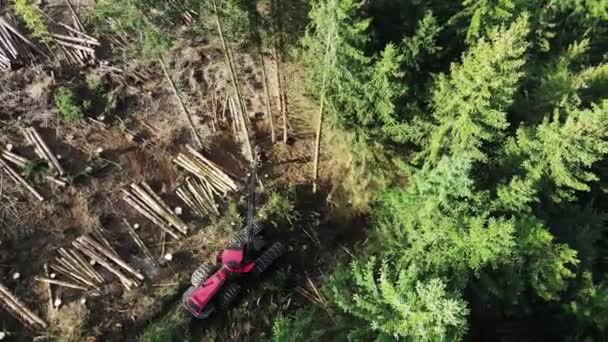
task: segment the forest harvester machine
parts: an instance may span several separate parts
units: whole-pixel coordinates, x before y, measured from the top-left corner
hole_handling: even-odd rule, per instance
[[[255,213],[255,188],[257,180],[258,152],[253,159],[249,179],[249,188],[246,227],[233,238],[225,249],[218,254],[217,263],[204,263],[195,270],[191,276],[191,287],[183,294],[182,301],[183,305],[194,317],[203,319],[207,318],[214,312],[226,311],[237,298],[242,290],[242,286],[247,282],[258,280],[260,275],[265,271],[279,258],[286,252],[286,248],[279,241],[269,245],[261,238],[263,227],[254,221]]]

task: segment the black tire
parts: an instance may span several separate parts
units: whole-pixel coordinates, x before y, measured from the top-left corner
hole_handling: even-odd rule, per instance
[[[235,234],[235,236],[230,240],[229,245],[231,247],[235,247],[242,246],[246,241],[248,237],[248,232],[246,228]],[[254,236],[259,234],[263,229],[261,225],[256,222],[254,222],[252,227]]]
[[[205,281],[217,270],[216,266],[210,263],[205,263],[200,266],[192,273],[191,278],[191,283],[194,287],[198,287],[199,286]]]
[[[261,256],[256,259],[254,268],[251,272],[255,275],[260,275],[279,258],[286,253],[286,248],[280,242],[276,242],[265,251],[263,252]]]
[[[236,283],[227,283],[218,295],[217,303],[217,307],[221,312],[225,312],[229,310],[232,305],[239,295],[242,289],[240,285]]]

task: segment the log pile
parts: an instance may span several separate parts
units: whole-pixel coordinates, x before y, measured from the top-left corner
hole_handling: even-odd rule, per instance
[[[70,1],[65,1],[69,8],[71,13],[72,25],[66,25],[65,23],[53,22],[57,27],[53,29],[60,32],[51,32],[50,34],[59,49],[64,60],[69,64],[84,66],[95,63],[95,47],[100,46],[99,40],[87,34],[82,23]]]
[[[33,329],[37,330],[41,328],[44,329],[47,327],[47,323],[32,311],[25,305],[13,294],[4,286],[0,283],[0,303],[8,312],[27,326]]]
[[[59,256],[55,258],[54,263],[50,264],[50,268],[55,272],[70,280],[72,283],[58,281],[45,274],[46,278],[38,277],[36,280],[69,288],[82,290],[97,289],[99,285],[103,284],[105,280],[100,273],[98,273],[82,253],[76,249],[70,248],[60,248],[58,251]]]
[[[57,22],[44,12],[40,11],[46,20],[46,30],[45,37],[40,47],[26,37],[25,33],[20,32],[13,17],[7,13],[0,17],[0,70],[8,70],[14,67],[32,63],[38,55],[50,60],[50,54],[56,59],[71,65],[87,66],[96,63],[95,48],[101,45],[97,39],[87,34],[70,1],[66,0],[71,13],[71,23]]]
[[[72,242],[72,246],[92,261],[88,264],[97,264],[116,276],[120,281],[124,288],[128,291],[141,285],[141,281],[144,280],[144,275],[139,271],[130,265],[121,258],[107,241],[101,236],[94,237],[90,235],[82,235]],[[103,277],[100,277],[99,281],[103,282]],[[89,275],[95,278],[94,274]]]
[[[214,199],[212,187],[203,179],[194,179],[190,177],[187,177],[185,183],[177,189],[176,193],[181,200],[188,205],[193,212],[200,216],[206,216],[210,215],[219,216],[218,206]]]
[[[47,162],[50,168],[51,168],[60,176],[65,176],[65,171],[59,163],[58,159],[53,153],[37,131],[34,127],[29,127],[24,130],[24,134],[26,139],[34,148],[36,155]]]
[[[169,207],[152,189],[145,181],[139,184],[134,183],[130,185],[130,189],[123,189],[123,199],[132,207],[142,215],[152,222],[164,232],[175,239],[179,239],[181,235],[186,235],[188,231],[188,227]]]
[[[125,224],[129,233],[129,234],[135,243],[142,252],[148,261],[155,267],[159,266],[158,265],[155,259],[148,248],[143,241],[139,236],[135,230],[135,229],[126,219],[122,219]]]
[[[206,184],[212,192],[218,195],[224,196],[231,192],[235,192],[239,190],[239,185],[223,170],[217,165],[190,146],[187,146],[188,154],[181,153],[172,161],[194,175]]]
[[[3,159],[8,162],[13,164],[23,170],[32,162],[30,160],[15,153],[11,151],[7,150],[0,149],[0,159]],[[49,175],[45,175],[44,178],[49,181],[59,186],[59,187],[63,187],[67,186],[67,182],[65,181]]]
[[[25,180],[20,174],[16,172],[14,168],[5,161],[4,152],[0,158],[0,170],[5,172],[14,182],[22,186],[30,192],[34,197],[40,201],[44,201],[44,197]]]
[[[0,16],[0,70],[7,70],[17,65],[30,64],[35,58],[35,52],[45,55],[41,50],[23,35],[19,31],[14,23],[15,21],[10,15],[6,14],[5,17]]]

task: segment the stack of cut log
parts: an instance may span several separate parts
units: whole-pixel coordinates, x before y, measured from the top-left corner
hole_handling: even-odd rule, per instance
[[[4,159],[6,161],[15,165],[23,170],[27,167],[27,165],[31,163],[30,159],[25,158],[10,150],[6,150],[0,149],[0,159]],[[61,187],[65,187],[67,184],[65,181],[49,175],[44,175],[45,179]]]
[[[177,189],[176,193],[190,208],[195,213],[200,216],[205,216],[212,215],[219,216],[218,206],[214,199],[213,192],[214,191],[207,181],[203,179],[194,179],[190,177],[187,177],[185,183]]]
[[[8,14],[6,13],[4,17],[0,16],[0,70],[6,70],[10,69],[15,65],[19,65],[31,63],[35,57],[34,53],[37,52],[43,55],[46,55],[29,40],[25,36],[21,34],[13,23],[16,21]]]
[[[141,285],[141,281],[144,280],[144,275],[126,262],[120,257],[105,238],[98,234],[97,239],[90,235],[82,235],[71,243],[76,249],[91,260],[90,264],[97,264],[116,276],[120,281],[126,290],[130,290]],[[103,283],[104,279],[101,277],[97,279]],[[95,278],[94,274],[89,274]]]
[[[178,165],[182,167],[203,181],[213,193],[224,196],[231,192],[239,191],[238,190],[240,186],[223,170],[216,164],[205,157],[195,149],[190,146],[186,146],[189,154],[180,153],[173,161]]]
[[[63,32],[51,32],[52,39],[58,46],[65,61],[71,64],[84,66],[95,62],[95,47],[100,46],[99,40],[87,34],[83,25],[70,1],[65,0],[71,12],[72,25],[66,25],[65,23],[53,22],[57,25],[57,29]]]
[[[25,305],[13,294],[4,286],[0,283],[0,303],[9,313],[22,322],[28,327],[37,330],[41,328],[44,329],[47,327],[47,323],[32,311]]]
[[[29,127],[24,130],[24,134],[26,139],[34,148],[36,155],[47,162],[50,168],[51,168],[60,176],[64,176],[65,172],[63,168],[59,163],[58,159],[53,153],[37,131],[34,127]]]
[[[83,254],[76,249],[68,248],[60,248],[58,251],[59,256],[55,257],[55,263],[50,264],[50,268],[55,272],[69,279],[72,282],[67,282],[55,279],[52,275],[45,278],[37,276],[36,280],[64,287],[85,291],[91,289],[98,289],[98,286],[104,283],[105,281],[101,274],[97,272]]]
[[[135,243],[142,252],[146,258],[150,263],[152,265],[155,267],[159,266],[158,265],[155,259],[148,248],[140,237],[137,233],[134,227],[125,219],[122,220],[125,224],[129,233],[129,234]]]
[[[5,153],[8,151],[2,151],[2,155],[0,158],[0,170],[4,171],[16,183],[22,186],[30,192],[34,197],[40,201],[44,201],[44,197],[25,180],[20,174],[15,171],[16,170],[5,161]]]
[[[179,218],[160,197],[152,189],[145,181],[139,184],[131,184],[129,189],[123,189],[124,196],[123,199],[142,215],[159,227],[163,231],[175,239],[179,239],[180,235],[187,235],[188,228],[184,221]]]

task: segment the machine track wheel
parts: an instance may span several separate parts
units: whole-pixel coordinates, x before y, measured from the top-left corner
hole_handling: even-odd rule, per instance
[[[276,242],[266,250],[262,254],[261,256],[256,259],[254,268],[252,271],[252,273],[259,276],[271,265],[280,257],[286,252],[286,248],[280,242]]]
[[[197,287],[204,283],[204,281],[208,279],[217,269],[217,266],[210,263],[205,263],[200,266],[192,273],[191,278],[191,284],[195,287]]]
[[[230,309],[230,307],[236,299],[240,293],[242,288],[239,284],[235,283],[229,283],[225,285],[225,286],[218,295],[217,304],[219,311],[225,312]]]
[[[247,240],[249,234],[246,228],[240,231],[234,235],[234,236],[230,241],[228,245],[231,246],[242,246]],[[254,236],[259,234],[263,229],[261,225],[256,222],[254,222],[252,227]]]

